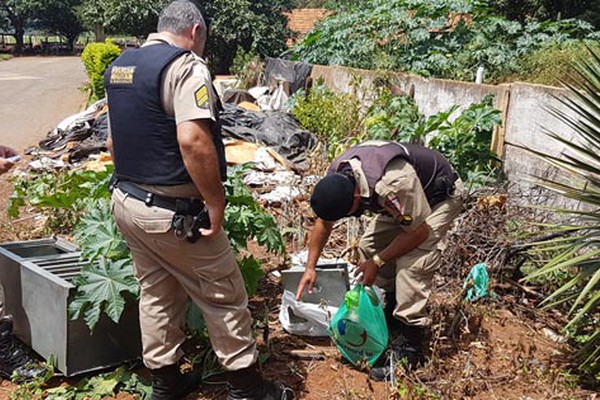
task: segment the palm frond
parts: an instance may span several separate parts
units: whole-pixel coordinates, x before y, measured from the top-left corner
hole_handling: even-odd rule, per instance
[[[570,319],[565,328],[571,328],[592,323],[598,311],[597,305],[600,301],[600,79],[600,52],[589,48],[589,57],[578,62],[564,87],[568,90],[570,96],[555,96],[558,105],[547,109],[550,115],[574,132],[573,137],[568,137],[544,128],[545,135],[565,148],[562,155],[556,156],[518,146],[544,160],[547,165],[555,168],[561,175],[550,178],[534,177],[535,184],[546,189],[578,202],[573,208],[552,208],[555,213],[578,219],[567,224],[541,225],[544,233],[562,233],[561,237],[533,242],[533,248],[528,252],[542,256],[551,253],[551,257],[543,266],[527,275],[525,281],[564,272],[570,274],[569,279],[542,302],[545,309],[568,303]],[[600,329],[596,329],[589,341],[580,350],[579,356],[584,367],[600,366]]]

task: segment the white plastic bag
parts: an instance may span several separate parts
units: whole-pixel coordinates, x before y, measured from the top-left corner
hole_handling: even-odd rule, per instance
[[[284,330],[291,334],[316,337],[328,337],[327,328],[332,317],[338,311],[338,307],[328,306],[296,301],[294,292],[284,290],[282,298],[282,302],[279,317],[280,322]]]
[[[269,109],[274,111],[283,110],[289,98],[289,97],[285,91],[283,84],[283,81],[279,81],[278,85],[273,93],[269,103]]]

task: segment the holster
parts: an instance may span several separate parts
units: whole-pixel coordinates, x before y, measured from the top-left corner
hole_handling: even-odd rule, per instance
[[[206,229],[210,227],[210,221],[209,216],[204,204],[198,203],[190,203],[190,202],[178,199],[176,202],[175,213],[172,222],[172,226],[177,236],[184,237],[191,243],[195,243],[201,237],[200,228]]]

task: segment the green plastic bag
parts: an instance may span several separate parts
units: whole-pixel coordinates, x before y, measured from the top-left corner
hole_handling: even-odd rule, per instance
[[[487,265],[484,263],[480,263],[475,265],[471,270],[465,280],[463,285],[463,289],[467,289],[468,286],[469,288],[464,299],[473,303],[479,299],[486,297],[489,284],[489,277],[487,271]]]
[[[358,284],[354,289],[347,292],[343,303],[329,325],[327,332],[345,358],[355,365],[366,360],[371,367],[386,348],[388,343],[388,331],[382,304],[372,287],[366,287]]]

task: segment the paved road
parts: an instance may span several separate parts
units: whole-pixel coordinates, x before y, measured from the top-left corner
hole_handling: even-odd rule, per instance
[[[0,144],[8,145],[20,151],[36,143],[66,117],[79,111],[85,101],[85,95],[78,89],[87,78],[84,68],[79,57],[20,57],[0,62]]]

